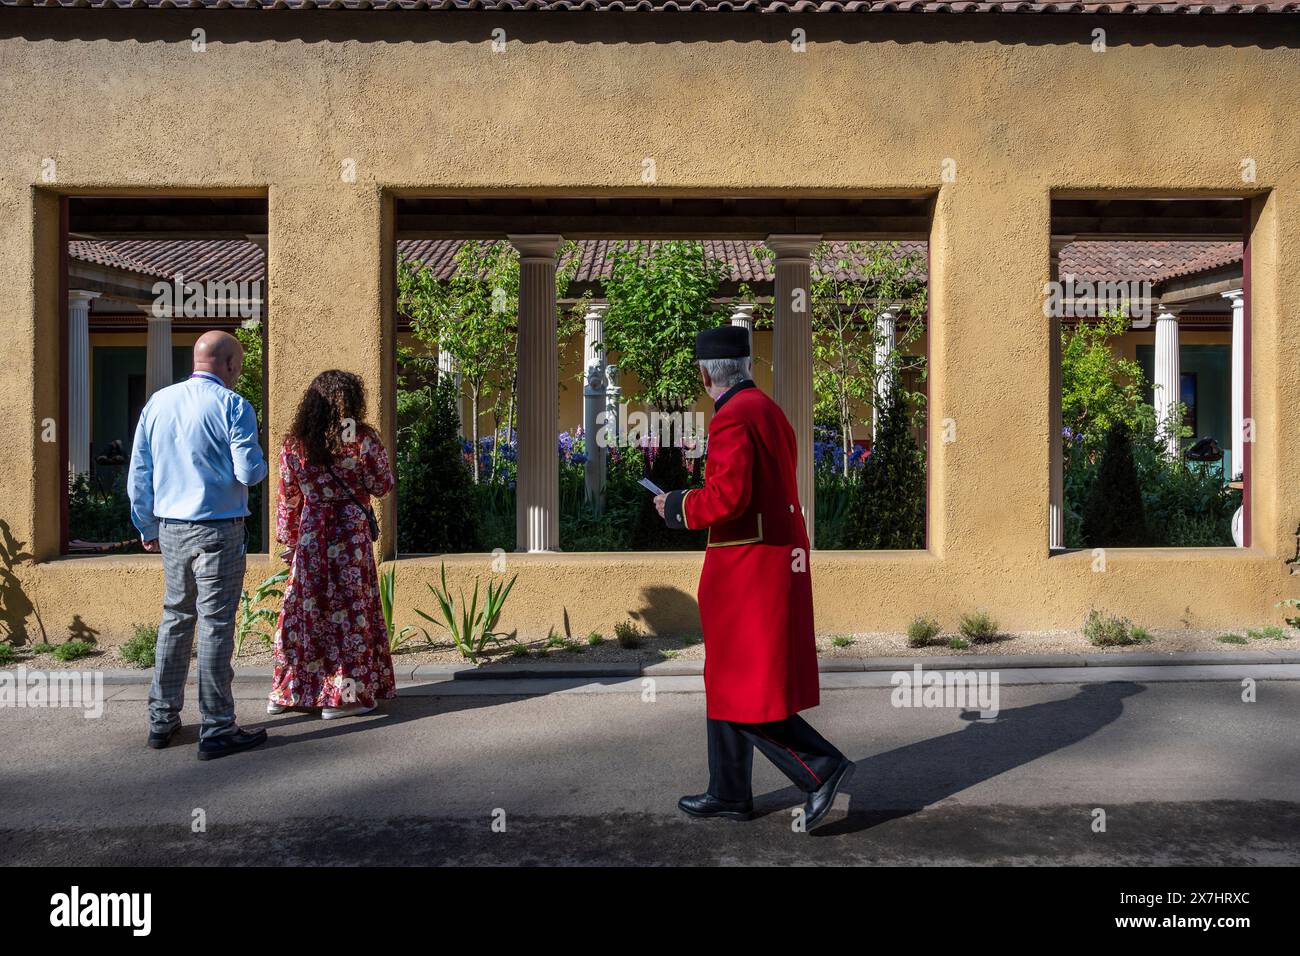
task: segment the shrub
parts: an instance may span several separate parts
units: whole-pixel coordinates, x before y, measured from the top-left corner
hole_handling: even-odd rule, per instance
[[[964,650],[969,649],[971,645],[969,641],[959,637],[953,636],[948,640],[947,645],[950,649],[959,650]]]
[[[933,616],[921,615],[913,619],[909,624],[907,630],[908,647],[917,648],[927,647],[934,643],[941,631],[941,627],[939,623]]]
[[[260,606],[264,601],[283,598],[282,586],[289,577],[289,569],[284,568],[265,579],[251,592],[247,590],[241,592],[235,626],[235,656],[242,655],[244,643],[249,636],[256,636],[267,648],[272,645],[274,637],[273,633],[279,612],[273,607]]]
[[[472,471],[465,459],[461,442],[453,386],[449,378],[426,388],[427,398],[408,403],[407,413],[414,419],[400,429],[397,445],[399,550],[406,553],[443,553],[473,551],[478,547],[479,537],[475,516],[478,512]]]
[[[641,646],[645,636],[641,627],[629,620],[616,624],[614,630],[616,638],[621,647],[628,649],[634,649]]]
[[[1247,631],[1247,636],[1255,640],[1262,640],[1266,639],[1277,640],[1284,640],[1288,639],[1288,635],[1282,628],[1275,625],[1270,625],[1257,629],[1251,629]]]
[[[845,635],[836,635],[831,641],[832,645],[837,648],[844,648],[853,645],[855,642],[852,637]]]
[[[134,628],[133,637],[124,643],[119,650],[121,658],[137,667],[146,669],[154,667],[158,629],[156,625],[148,624],[137,624]]]
[[[998,625],[985,610],[978,610],[961,616],[958,629],[963,638],[973,643],[985,643],[993,641],[998,635]]]
[[[600,633],[592,630],[587,637],[587,643],[591,646],[597,646],[601,644],[605,641],[605,637]]]
[[[1151,640],[1149,633],[1140,628],[1134,628],[1128,619],[1093,609],[1088,613],[1082,628],[1084,635],[1092,645],[1101,647],[1116,646],[1126,646]]]
[[[441,618],[437,618],[419,609],[415,609],[416,614],[436,625],[447,629],[454,644],[464,657],[475,664],[489,642],[500,645],[505,635],[495,631],[507,599],[517,579],[517,574],[507,582],[500,584],[489,581],[482,605],[479,602],[479,583],[476,575],[472,597],[467,602],[462,588],[459,594],[459,608],[447,585],[444,562],[441,566],[441,588],[429,582],[428,587],[438,603]]]
[[[56,645],[49,644],[48,642],[41,642],[41,643],[30,645],[29,650],[34,654],[40,654],[53,653],[55,649]]]
[[[1249,643],[1246,638],[1236,634],[1224,634],[1217,637],[1216,640],[1221,643],[1239,645],[1243,645]]]
[[[848,533],[853,547],[863,549],[922,549],[925,545],[925,458],[913,435],[907,406],[896,383],[889,391],[878,416],[877,437],[863,468],[861,478],[854,486],[855,498],[848,524]]]
[[[1125,423],[1117,422],[1109,428],[1096,475],[1084,505],[1082,519],[1082,534],[1085,544],[1090,547],[1117,547],[1140,546],[1147,544],[1146,528],[1142,492],[1138,479],[1130,431]]]
[[[73,640],[57,646],[53,652],[53,657],[62,662],[70,662],[89,655],[95,650],[94,645],[86,641]]]
[[[0,645],[0,666],[6,666],[14,662],[16,658],[14,650],[9,644],[4,643]]]

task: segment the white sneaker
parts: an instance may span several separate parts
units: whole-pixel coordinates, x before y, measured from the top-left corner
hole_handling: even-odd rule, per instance
[[[290,708],[272,701],[269,701],[267,705],[266,711],[268,715],[278,715],[287,712]]]
[[[321,711],[321,719],[333,719],[364,715],[376,710],[376,705],[349,704],[339,707],[323,707]]]

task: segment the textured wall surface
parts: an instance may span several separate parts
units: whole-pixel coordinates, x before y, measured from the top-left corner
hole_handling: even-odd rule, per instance
[[[1106,607],[1150,626],[1275,621],[1274,601],[1299,591],[1282,562],[1295,551],[1300,344],[1289,313],[1300,295],[1300,155],[1295,104],[1300,101],[1300,30],[1286,18],[805,17],[431,14],[7,10],[0,24],[0,305],[10,332],[0,359],[0,445],[10,452],[0,478],[0,519],[39,561],[22,563],[11,585],[36,603],[47,628],[60,630],[75,613],[114,640],[133,622],[156,619],[162,576],[157,557],[58,559],[58,455],[41,437],[41,422],[58,413],[57,195],[118,191],[262,194],[269,198],[269,433],[282,434],[299,391],[319,369],[339,365],[391,389],[392,192],[520,191],[539,194],[924,191],[938,194],[932,231],[931,549],[918,554],[819,554],[812,560],[819,631],[896,629],[917,612],[987,607],[1008,628],[1076,626],[1090,606]],[[1104,574],[1092,571],[1092,554],[1048,555],[1048,325],[1041,317],[1052,192],[1254,196],[1253,287],[1254,546],[1249,550],[1112,550]],[[699,555],[510,556],[520,575],[505,624],[531,636],[568,621],[577,635],[638,613],[656,630],[692,630]],[[437,560],[404,561],[400,615],[437,568]],[[490,573],[488,555],[448,559],[457,581]],[[658,184],[641,185],[642,159],[655,158]],[[1093,27],[1109,30],[1107,52],[1091,51]],[[391,433],[392,419],[372,388],[373,413]],[[793,28],[807,29],[807,52],[791,50]],[[1254,159],[1258,180],[1243,184],[1240,163]],[[492,52],[490,31],[506,30],[505,52]],[[272,560],[254,560],[250,581],[271,572]],[[340,180],[343,161],[356,161],[356,183]],[[191,49],[195,28],[206,31],[206,52]],[[956,181],[941,180],[944,159],[956,161]],[[56,161],[56,180],[42,181],[44,160]],[[955,442],[941,440],[945,419],[955,425]]]

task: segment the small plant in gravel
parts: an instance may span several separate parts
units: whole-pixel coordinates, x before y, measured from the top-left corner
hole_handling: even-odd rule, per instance
[[[52,654],[57,646],[46,642],[42,642],[36,644],[30,645],[29,650],[34,654]]]
[[[640,648],[645,636],[642,628],[630,619],[616,624],[614,630],[616,639],[622,648],[629,649]]]
[[[1258,629],[1251,629],[1247,631],[1247,636],[1254,640],[1288,640],[1289,636],[1283,628],[1275,625],[1269,625]]]
[[[139,668],[147,669],[154,668],[158,628],[155,624],[136,624],[134,628],[133,636],[120,647],[119,654],[123,660]]]
[[[845,635],[837,635],[831,638],[831,645],[837,648],[846,648],[856,643],[852,637]]]
[[[16,659],[15,652],[11,645],[4,643],[0,645],[0,666],[6,666],[13,663]]]
[[[960,637],[954,636],[947,641],[947,647],[954,650],[968,650],[971,646],[970,642]]]
[[[511,650],[510,654],[514,657],[528,657],[530,653],[529,649],[526,645],[520,644],[516,644]]]
[[[941,631],[941,626],[935,617],[928,615],[919,615],[910,622],[907,629],[907,638],[908,646],[914,648],[923,648],[936,643]]]
[[[666,649],[661,652],[664,659],[669,660],[674,659],[679,656],[679,651],[675,649]]]
[[[960,616],[958,629],[962,637],[972,643],[987,643],[992,641],[998,636],[998,625],[985,610],[977,610]]]
[[[1094,609],[1088,613],[1083,625],[1083,634],[1092,645],[1100,647],[1128,646],[1149,641],[1151,636],[1145,629],[1134,628],[1128,619]]]
[[[67,663],[89,655],[95,650],[95,646],[87,641],[73,640],[57,646],[53,652],[53,656],[61,662]]]
[[[1239,645],[1247,644],[1248,640],[1240,635],[1236,634],[1222,634],[1217,637],[1216,641],[1221,643]]]
[[[589,646],[595,647],[604,643],[606,639],[604,635],[596,631],[591,631],[587,637],[587,642]]]

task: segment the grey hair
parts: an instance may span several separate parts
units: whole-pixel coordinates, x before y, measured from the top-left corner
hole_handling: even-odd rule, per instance
[[[752,362],[750,357],[705,359],[699,361],[699,365],[708,372],[710,378],[716,387],[728,388],[752,377]]]

